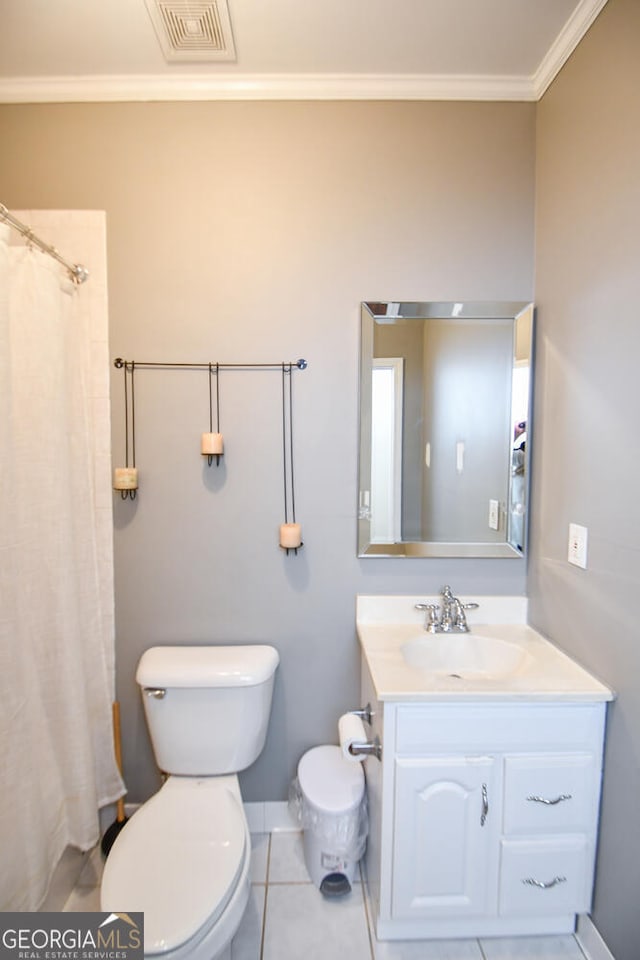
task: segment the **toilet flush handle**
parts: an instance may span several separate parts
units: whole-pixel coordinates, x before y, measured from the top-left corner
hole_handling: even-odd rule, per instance
[[[163,699],[166,694],[166,689],[162,688],[157,688],[145,687],[144,691],[148,696],[153,697],[157,699]]]

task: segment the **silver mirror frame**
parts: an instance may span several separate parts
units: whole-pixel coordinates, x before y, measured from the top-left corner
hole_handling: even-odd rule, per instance
[[[446,319],[514,320],[514,367],[519,352],[527,348],[530,362],[533,366],[533,336],[534,304],[528,301],[504,302],[368,302],[361,303],[360,372],[359,395],[359,482],[357,555],[361,558],[401,557],[406,558],[490,558],[523,559],[526,555],[528,512],[525,507],[523,541],[520,550],[506,539],[501,542],[466,542],[398,541],[391,543],[371,543],[371,517],[369,503],[371,479],[371,390],[374,323],[393,323],[395,319],[401,320]],[[533,376],[529,385],[527,439],[524,455],[524,501],[528,506],[530,481],[532,394]],[[512,480],[510,476],[509,483],[509,497],[511,498]]]

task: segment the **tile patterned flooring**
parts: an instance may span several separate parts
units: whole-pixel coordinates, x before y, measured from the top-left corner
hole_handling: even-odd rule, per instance
[[[250,901],[241,926],[232,944],[232,960],[341,960],[344,956],[351,960],[586,960],[584,955],[573,936],[379,943],[372,932],[361,883],[356,883],[351,894],[343,898],[326,901],[310,881],[304,862],[302,835],[296,831],[252,835],[252,889]],[[99,911],[99,888],[103,858],[98,847],[89,857],[76,886],[63,908],[68,911]]]

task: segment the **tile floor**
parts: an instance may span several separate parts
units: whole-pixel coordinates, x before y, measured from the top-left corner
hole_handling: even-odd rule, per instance
[[[304,862],[301,834],[296,832],[275,832],[271,834],[258,834],[252,836],[252,894],[241,926],[232,944],[232,960],[350,960],[586,960],[573,936],[563,936],[499,939],[405,942],[378,942],[372,933],[361,883],[356,883],[351,894],[343,898],[326,901],[310,881]],[[73,892],[63,908],[68,911],[99,911],[99,886],[102,869],[102,857],[98,847],[89,857]]]

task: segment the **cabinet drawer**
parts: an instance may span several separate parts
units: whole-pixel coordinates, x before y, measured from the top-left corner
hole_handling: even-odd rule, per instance
[[[587,912],[590,906],[590,894],[592,878],[592,863],[591,848],[585,838],[576,837],[555,841],[502,841],[500,877],[499,912],[505,916],[539,915],[543,916]]]
[[[604,712],[601,704],[582,704],[558,705],[553,703],[536,705],[490,704],[470,704],[466,705],[434,703],[427,705],[402,705],[396,709],[396,751],[403,755],[422,755],[436,751],[450,752],[461,748],[470,753],[508,751],[522,753],[529,749],[547,752],[586,752],[597,748],[602,738]]]
[[[595,825],[599,789],[596,778],[599,774],[599,764],[593,754],[583,753],[551,756],[531,756],[509,757],[505,760],[504,828],[505,834],[556,833],[590,833]]]

